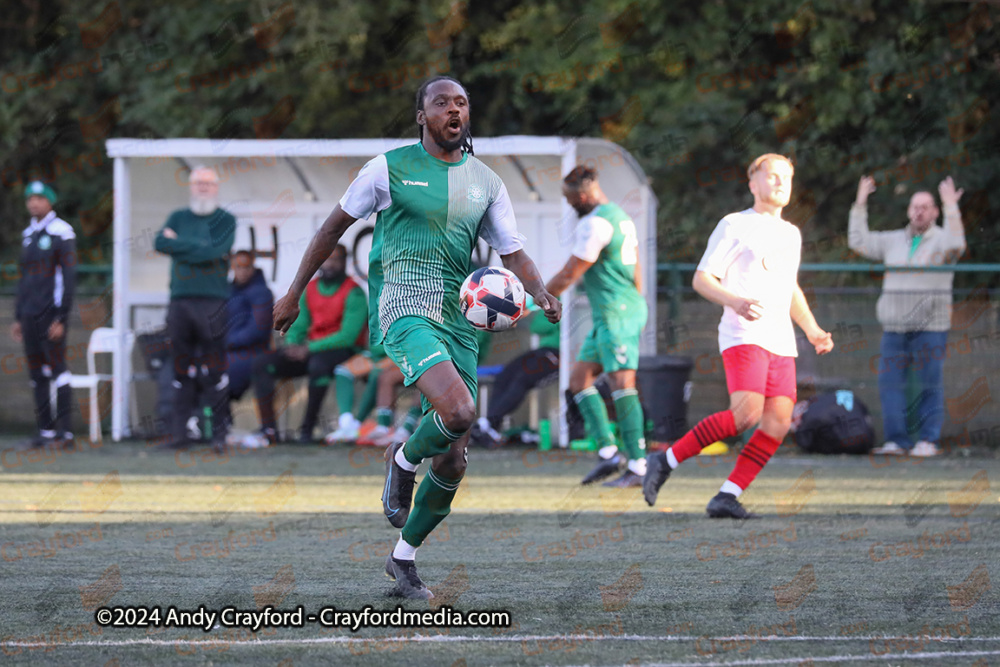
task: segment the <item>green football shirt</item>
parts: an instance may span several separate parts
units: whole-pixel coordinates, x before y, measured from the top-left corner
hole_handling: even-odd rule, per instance
[[[461,314],[459,300],[460,287],[470,272],[470,260],[477,238],[481,237],[503,256],[523,248],[506,187],[497,174],[473,156],[465,154],[459,162],[451,163],[430,156],[421,144],[417,143],[379,155],[366,164],[340,201],[341,208],[352,217],[363,219],[377,213],[369,261],[369,324],[371,345],[380,343],[389,327],[395,320],[408,315],[420,316],[472,337],[474,330]]]
[[[594,320],[606,320],[611,317],[625,317],[644,300],[635,285],[635,272],[638,259],[638,239],[634,223],[625,211],[615,204],[610,202],[599,206],[582,218],[577,225],[572,255],[594,264],[584,273],[583,284],[592,308]]]

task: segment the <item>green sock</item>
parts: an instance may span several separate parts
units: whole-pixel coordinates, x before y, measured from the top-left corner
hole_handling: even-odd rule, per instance
[[[368,417],[375,405],[377,394],[377,381],[382,369],[376,367],[371,370],[368,376],[363,394],[356,415],[357,421],[362,422]]]
[[[377,424],[380,426],[391,427],[393,420],[393,412],[391,408],[378,408],[376,414]]]
[[[450,512],[452,503],[462,478],[448,479],[441,477],[429,469],[418,487],[409,516],[401,532],[404,542],[418,548],[427,536],[431,533]]]
[[[637,460],[645,457],[644,420],[643,412],[636,389],[623,389],[612,393],[617,416],[617,421],[628,460]]]
[[[599,448],[615,444],[606,408],[602,397],[596,388],[591,386],[576,394],[573,399],[577,404],[584,419],[587,434],[594,439]]]
[[[338,413],[342,414],[353,410],[355,377],[351,372],[342,366],[336,366],[334,373],[335,394],[337,405]]]
[[[418,405],[414,405],[408,412],[401,427],[410,433],[414,433],[421,419],[422,413],[422,408]]]
[[[407,441],[403,449],[403,455],[411,464],[418,465],[423,459],[446,453],[450,448],[451,444],[459,439],[462,434],[457,434],[447,429],[437,411],[431,410],[414,433]]]

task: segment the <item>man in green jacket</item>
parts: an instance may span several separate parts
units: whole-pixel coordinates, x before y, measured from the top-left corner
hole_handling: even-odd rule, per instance
[[[367,342],[367,296],[355,281],[346,275],[347,251],[345,246],[338,244],[330,256],[320,267],[317,277],[308,284],[299,301],[300,316],[286,334],[287,346],[257,359],[254,365],[254,384],[262,425],[259,437],[272,444],[278,440],[273,404],[275,379],[309,375],[307,409],[301,426],[298,440],[302,443],[311,443],[322,402],[333,377],[334,369],[360,351]],[[350,410],[352,406],[339,406],[342,410]]]
[[[225,404],[228,399],[227,357],[225,343],[227,321],[226,301],[229,295],[228,258],[235,236],[236,218],[218,206],[219,183],[217,174],[208,167],[197,167],[190,174],[190,206],[172,213],[155,239],[155,250],[171,256],[170,300],[167,317],[167,326],[173,351],[174,373],[173,387],[177,394],[170,426],[170,440],[163,445],[167,448],[183,448],[189,446],[185,424],[195,408],[200,384],[206,394],[206,400],[212,411],[212,444],[218,451],[225,448]]]

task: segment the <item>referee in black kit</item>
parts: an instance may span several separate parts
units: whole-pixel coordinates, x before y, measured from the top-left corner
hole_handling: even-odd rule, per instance
[[[173,352],[175,402],[170,428],[170,439],[161,446],[169,450],[189,447],[185,425],[198,403],[199,385],[212,409],[211,438],[214,450],[220,451],[225,448],[226,423],[224,406],[228,398],[227,354],[225,344],[227,324],[226,300],[229,296],[228,257],[234,241],[236,222],[234,215],[218,207],[219,179],[214,170],[197,166],[190,174],[190,203],[188,208],[174,211],[155,239],[155,250],[171,256],[170,300],[167,317],[167,326]]]
[[[24,193],[27,209],[32,217],[22,236],[15,320],[10,333],[14,341],[23,341],[33,393],[38,435],[25,445],[30,448],[40,448],[50,444],[70,448],[74,446],[71,424],[71,398],[70,375],[66,363],[67,320],[76,285],[76,261],[75,233],[71,225],[57,216],[53,209],[57,198],[53,188],[40,181],[28,183]],[[56,416],[53,420],[50,391],[52,381],[57,389]]]

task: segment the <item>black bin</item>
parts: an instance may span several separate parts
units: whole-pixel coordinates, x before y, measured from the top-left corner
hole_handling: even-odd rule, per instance
[[[660,442],[673,441],[681,437],[687,430],[687,404],[690,397],[690,386],[689,379],[694,363],[692,358],[672,355],[653,355],[640,357],[637,375],[637,382],[643,408],[647,422],[652,421],[652,429],[647,428],[646,437]]]

